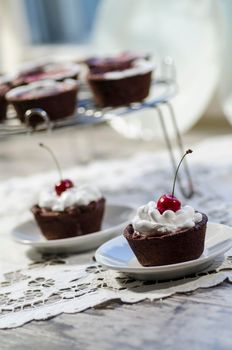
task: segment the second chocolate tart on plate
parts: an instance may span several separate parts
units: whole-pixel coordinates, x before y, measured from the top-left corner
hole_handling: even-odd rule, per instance
[[[134,209],[128,205],[108,203],[105,206],[105,211],[100,231],[82,235],[74,236],[69,238],[53,239],[49,240],[45,238],[35,220],[29,220],[15,227],[12,232],[12,237],[16,242],[44,253],[74,253],[81,252],[97,248],[103,243],[112,238],[120,234],[125,226],[134,215],[135,213]]]
[[[83,185],[79,185],[67,189],[59,195],[56,193],[55,189],[52,188],[42,191],[39,197],[39,202],[32,207],[32,212],[39,227],[42,233],[48,240],[68,238],[78,236],[84,235],[95,232],[100,231],[105,209],[105,199],[100,192],[95,186]]]

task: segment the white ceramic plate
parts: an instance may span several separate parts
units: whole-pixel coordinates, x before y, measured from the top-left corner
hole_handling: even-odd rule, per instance
[[[135,215],[135,209],[129,206],[112,204],[108,204],[106,207],[105,213],[103,221],[102,230],[95,233],[76,237],[54,240],[46,240],[41,233],[35,221],[31,220],[24,223],[14,228],[12,234],[14,240],[19,243],[24,244],[43,252],[80,252],[96,248],[106,241],[122,233],[129,220]]]
[[[137,279],[146,280],[159,280],[176,278],[201,271],[211,265],[216,257],[223,254],[232,247],[232,228],[224,225],[208,223],[206,235],[205,249],[201,257],[195,260],[185,262],[177,264],[152,267],[144,267],[139,263],[124,237],[122,235],[107,242],[98,248],[95,255],[97,262],[109,269],[116,270],[127,274]]]

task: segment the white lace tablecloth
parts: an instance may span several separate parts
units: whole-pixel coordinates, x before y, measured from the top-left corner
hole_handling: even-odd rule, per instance
[[[83,255],[61,256],[57,257],[43,256],[31,250],[12,241],[10,234],[11,229],[17,224],[31,217],[29,209],[43,186],[54,183],[56,177],[56,173],[48,173],[25,178],[14,178],[0,184],[0,199],[2,204],[0,210],[0,329],[20,326],[32,320],[43,320],[64,312],[69,313],[76,313],[104,302],[117,299],[123,302],[133,303],[146,299],[154,300],[170,296],[177,292],[185,293],[193,290],[215,286],[226,280],[232,282],[232,250],[228,253],[225,259],[221,257],[209,269],[198,274],[175,280],[159,282],[145,282],[137,281],[112,271],[105,271],[91,260],[94,252]],[[64,174],[80,183],[85,182],[93,182],[100,187],[109,201],[129,203],[137,206],[170,191],[172,183],[172,171],[167,153],[161,153],[155,154],[147,153],[138,155],[134,158],[117,161],[98,162],[85,167],[77,167],[69,170]],[[195,196],[187,203],[206,213],[211,221],[232,225],[232,160],[231,156],[232,142],[231,137],[221,137],[201,144],[188,159],[191,166],[196,192]],[[181,197],[177,190],[177,195]]]

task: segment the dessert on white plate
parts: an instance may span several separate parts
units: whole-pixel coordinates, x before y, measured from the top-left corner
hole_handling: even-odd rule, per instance
[[[98,248],[95,254],[96,261],[107,269],[111,269],[128,275],[134,278],[142,280],[162,280],[179,278],[202,271],[210,266],[216,258],[223,255],[224,253],[232,248],[232,228],[228,226],[220,224],[208,223],[206,233],[204,253],[197,259],[169,265],[155,266],[150,266],[146,267],[141,265],[138,261],[123,235],[112,239]]]
[[[103,219],[105,206],[105,199],[99,190],[93,185],[76,185],[69,179],[64,179],[58,162],[54,154],[49,147],[41,143],[40,144],[41,147],[47,150],[52,157],[57,167],[60,179],[60,181],[50,188],[42,191],[39,196],[38,203],[32,207],[32,212],[39,227],[43,235],[49,240],[67,238],[93,233],[101,230],[101,224]]]
[[[28,245],[38,250],[45,252],[78,252],[95,248],[107,240],[121,233],[123,229],[135,213],[133,208],[127,205],[111,204],[105,205],[105,199],[99,189],[94,185],[75,185],[73,181],[69,179],[64,179],[58,162],[55,155],[50,148],[45,145],[40,143],[41,147],[47,150],[52,157],[57,167],[60,179],[55,185],[50,188],[42,190],[38,197],[38,202],[32,208],[32,212],[36,221],[30,220],[16,227],[12,232],[14,240],[20,243]]]
[[[68,238],[49,240],[45,238],[40,229],[34,220],[29,220],[24,223],[19,225],[12,230],[12,237],[16,242],[45,253],[67,253],[80,252],[98,248],[102,244],[112,238],[121,234],[124,228],[130,221],[135,214],[135,209],[129,206],[125,205],[107,203],[105,207],[105,211],[101,229],[100,231],[89,234]]]

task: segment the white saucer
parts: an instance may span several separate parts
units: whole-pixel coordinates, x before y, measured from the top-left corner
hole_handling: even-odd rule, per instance
[[[125,273],[134,278],[142,280],[158,280],[171,279],[180,277],[201,271],[210,266],[216,257],[223,254],[232,247],[232,228],[221,224],[208,223],[206,234],[205,249],[201,257],[195,260],[185,262],[177,264],[152,267],[144,267],[139,263],[124,237],[122,235],[111,240],[102,245],[96,252],[95,256],[98,263],[107,268],[110,269]]]
[[[74,252],[79,252],[94,249],[106,241],[122,233],[123,230],[129,222],[129,221],[135,214],[135,209],[129,206],[112,204],[107,204],[103,221],[102,230],[97,232],[86,235],[69,238],[54,240],[46,240],[41,233],[35,221],[33,220],[28,221],[14,228],[12,234],[14,240],[19,243],[24,244],[43,252],[65,252],[69,253]]]

